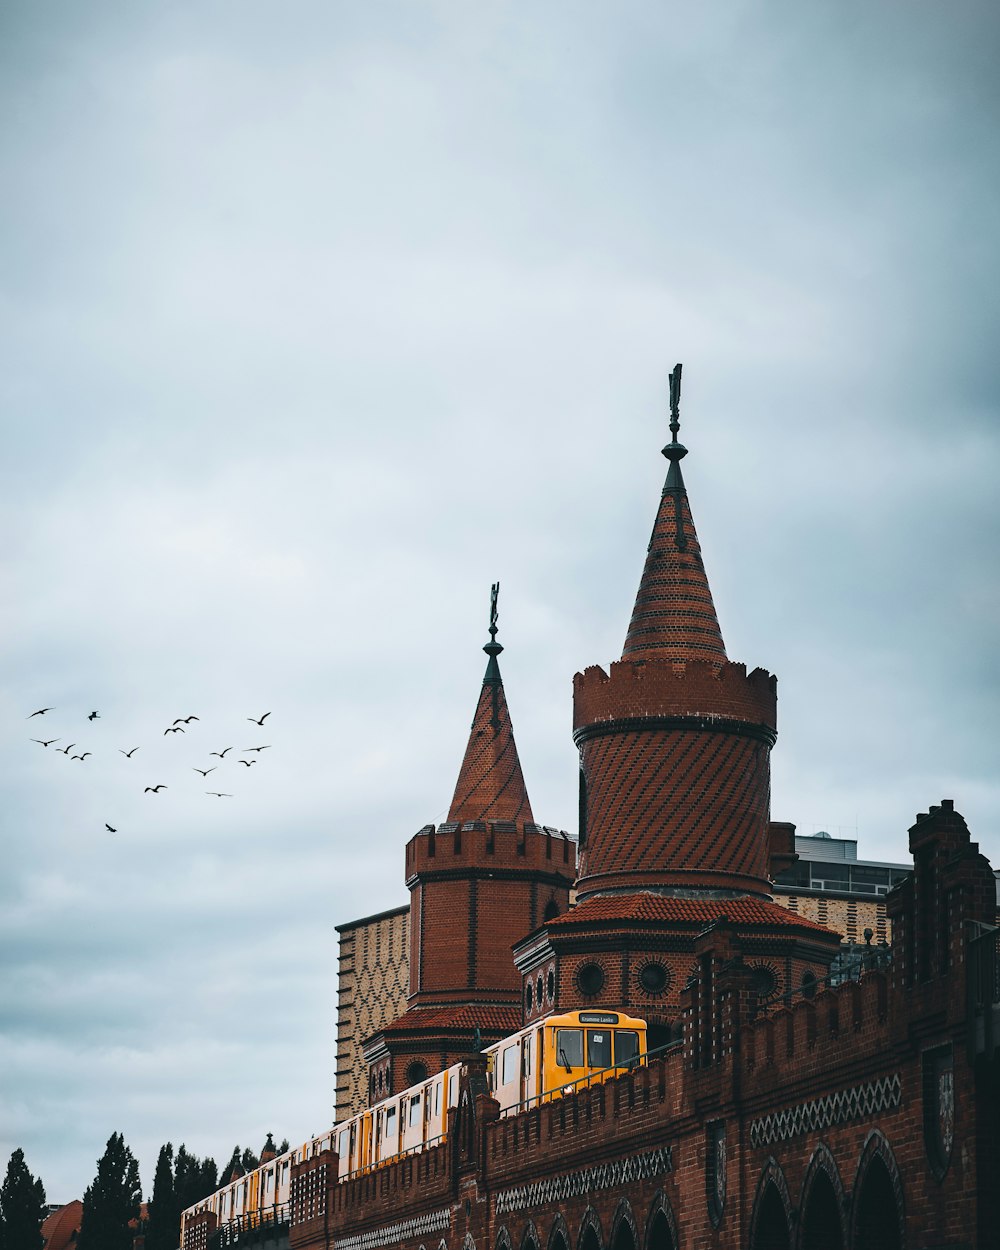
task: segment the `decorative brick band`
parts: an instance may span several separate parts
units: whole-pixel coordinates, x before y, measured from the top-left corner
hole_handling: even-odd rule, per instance
[[[674,716],[654,716],[628,717],[592,723],[576,729],[573,736],[576,746],[595,737],[624,733],[649,730],[694,730],[754,738],[771,748],[776,743],[777,733],[771,726],[711,715],[678,715]]]
[[[897,1108],[901,1100],[901,1082],[899,1073],[800,1104],[752,1121],[750,1127],[750,1144],[755,1148],[786,1140],[805,1132],[821,1130],[862,1117],[871,1117],[881,1112]]]
[[[445,1208],[429,1214],[414,1218],[358,1235],[333,1240],[334,1250],[370,1250],[396,1243],[408,1238],[422,1236],[431,1233],[448,1230],[450,1226],[450,1208]]]
[[[617,1188],[636,1180],[642,1180],[673,1172],[673,1146],[665,1146],[655,1150],[568,1173],[504,1191],[498,1194],[496,1201],[496,1214],[500,1216],[533,1208],[540,1205],[586,1195],[595,1191]]]

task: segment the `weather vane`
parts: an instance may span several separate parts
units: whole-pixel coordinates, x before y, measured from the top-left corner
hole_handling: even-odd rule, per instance
[[[491,635],[491,641],[495,642],[497,632],[499,582],[492,584],[491,589],[489,634]]]
[[[672,441],[676,443],[680,426],[679,411],[681,384],[682,364],[678,362],[669,376],[670,410],[671,418],[669,426],[672,436]]]

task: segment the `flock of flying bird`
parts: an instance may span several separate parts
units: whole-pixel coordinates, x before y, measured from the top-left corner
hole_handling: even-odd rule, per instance
[[[176,718],[163,732],[163,737],[185,733],[192,722],[201,721],[197,715]],[[272,748],[267,744],[242,749],[248,755],[256,753],[258,758],[230,760],[229,763],[238,763],[250,768],[258,762],[260,753]],[[77,744],[73,742],[62,748],[57,748],[56,753],[62,753],[72,760],[86,761],[94,752],[87,750],[74,755],[69,754]],[[158,794],[169,787],[164,782],[145,786],[144,793]],[[48,739],[33,738],[30,740],[47,748],[62,740],[59,736]],[[213,751],[208,754],[223,761],[234,748],[230,746],[220,751]],[[53,707],[43,707],[30,714],[26,719],[43,716],[57,709]],[[262,728],[271,713],[267,712],[259,718],[247,717],[248,721]],[[219,768],[218,764],[205,769],[193,767],[193,771],[197,772],[204,778]],[[128,750],[117,748],[120,754],[130,760],[141,747],[137,746]],[[215,797],[234,797],[230,792],[206,791],[207,795]],[[86,718],[90,723],[103,718],[97,710],[90,712]],[[105,822],[105,828],[112,833],[116,833],[118,829]]]

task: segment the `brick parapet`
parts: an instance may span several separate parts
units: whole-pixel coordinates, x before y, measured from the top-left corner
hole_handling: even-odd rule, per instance
[[[652,658],[641,661],[622,660],[611,663],[609,673],[599,666],[591,666],[574,677],[574,733],[603,721],[661,717],[723,718],[776,730],[776,678],[759,667],[748,674],[744,663],[727,662],[721,665],[701,660],[677,661]]]
[[[547,877],[573,883],[576,871],[576,845],[565,832],[530,824],[516,825],[512,822],[479,820],[425,826],[406,844],[405,867],[407,884],[429,876],[467,875],[478,870],[495,874],[499,869],[514,874]]]

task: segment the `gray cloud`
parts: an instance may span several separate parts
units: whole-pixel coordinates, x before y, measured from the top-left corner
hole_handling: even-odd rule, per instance
[[[730,655],[779,674],[781,738],[774,754],[774,816],[858,834],[862,856],[902,860],[915,811],[952,796],[989,855],[999,859],[997,502],[997,20],[992,6],[746,5],[507,6],[298,4],[289,15],[257,1],[144,9],[108,3],[6,6],[3,18],[0,239],[0,522],[5,528],[0,798],[5,872],[0,889],[0,1155],[21,1145],[55,1201],[83,1193],[110,1131],[123,1130],[150,1187],[157,1148],[167,1138],[223,1160],[235,1144],[320,1131],[333,1103],[335,923],[401,903],[404,841],[447,810],[482,672],[488,583],[499,577],[505,683],[535,814],[547,823],[574,828],[576,769],[570,730],[572,672],[619,655],[662,480],[666,372],[683,359],[685,474]],[[226,764],[201,784],[210,751],[272,743],[255,768]],[[93,757],[75,763],[27,739],[78,741]],[[193,712],[201,721],[166,740],[165,725]],[[23,717],[49,703],[44,735]],[[263,738],[245,719],[272,710]]]

